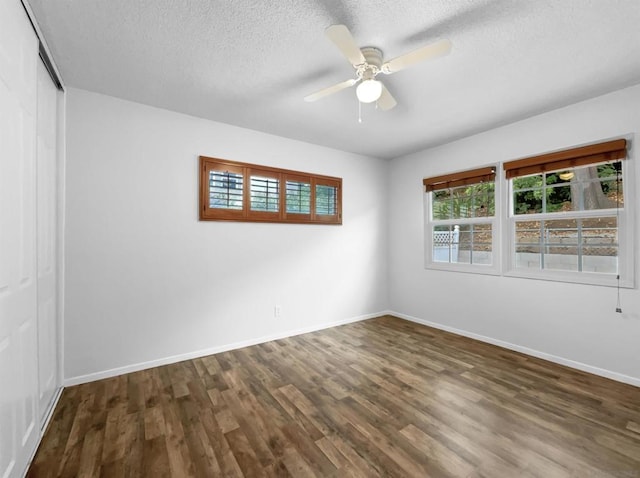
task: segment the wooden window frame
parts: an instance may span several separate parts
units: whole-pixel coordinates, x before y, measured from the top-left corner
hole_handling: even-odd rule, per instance
[[[309,224],[321,224],[342,225],[342,182],[341,178],[246,163],[204,156],[199,156],[199,221],[230,221]],[[209,207],[209,174],[210,170],[227,171],[242,175],[243,185],[243,208],[237,210]],[[277,178],[279,185],[279,208],[278,212],[256,211],[251,211],[251,183],[250,179],[252,175],[273,178]],[[307,182],[311,185],[310,198],[310,214],[286,213],[286,181]],[[324,185],[336,187],[336,215],[326,215],[316,214],[316,185]]]
[[[247,202],[243,204],[243,211],[246,207],[246,218],[250,221],[258,221],[275,222],[279,219],[282,208],[283,197],[282,192],[282,182],[281,173],[259,167],[249,166],[244,168],[246,176],[243,175],[243,180],[247,190]],[[251,179],[253,176],[277,180],[278,184],[278,211],[267,211],[253,210],[251,207]]]
[[[200,188],[201,192],[200,196],[201,202],[205,200],[204,204],[208,204],[209,192],[209,171],[219,171],[235,173],[243,175],[243,197],[242,201],[243,205],[242,209],[221,209],[208,208],[212,211],[216,211],[217,220],[234,220],[239,221],[244,220],[245,213],[245,209],[247,202],[247,193],[245,177],[243,168],[237,165],[225,162],[205,162],[201,161],[200,168],[201,173],[200,178]],[[207,215],[200,206],[200,219],[203,220],[207,219],[202,215]]]
[[[313,211],[312,197],[316,196],[311,192],[313,188],[313,183],[312,176],[308,175],[294,173],[283,173],[282,183],[285,188],[283,196],[282,211],[287,222],[302,223],[312,222],[311,220]],[[286,185],[287,181],[299,183],[309,183],[310,193],[309,212],[308,214],[302,213],[288,213],[286,209]]]
[[[324,215],[316,213],[316,186],[327,186],[336,188],[336,192],[337,196],[336,201],[336,211],[337,215],[341,216],[341,200],[340,196],[341,184],[341,180],[334,178],[320,177],[316,176],[312,177],[311,190],[311,214],[315,221],[321,223],[331,223],[336,215]]]

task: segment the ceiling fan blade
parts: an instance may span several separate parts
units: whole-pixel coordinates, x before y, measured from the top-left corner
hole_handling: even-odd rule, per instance
[[[352,86],[359,81],[356,79],[350,79],[337,84],[323,89],[309,95],[304,98],[304,101],[308,102],[312,102],[337,92],[344,89]]]
[[[397,105],[397,101],[395,99],[390,93],[383,83],[382,88],[382,92],[380,97],[377,101],[378,106],[381,110],[386,111],[391,109]]]
[[[361,51],[348,28],[344,25],[333,25],[328,27],[325,31],[326,36],[333,42],[347,59],[354,66],[364,63],[365,59]]]
[[[383,64],[381,69],[384,73],[389,74],[399,71],[422,61],[446,55],[451,51],[452,45],[451,41],[445,39],[425,46],[406,54],[402,55]]]

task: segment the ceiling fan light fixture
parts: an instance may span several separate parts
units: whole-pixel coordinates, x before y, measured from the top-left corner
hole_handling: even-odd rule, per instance
[[[363,103],[371,103],[378,100],[382,93],[382,84],[380,81],[373,79],[368,79],[361,82],[358,86],[356,90],[356,94],[359,101]]]

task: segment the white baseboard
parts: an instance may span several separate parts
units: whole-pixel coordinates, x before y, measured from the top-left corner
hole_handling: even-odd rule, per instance
[[[224,345],[148,361],[88,374],[64,379],[64,386],[71,386],[103,379],[160,366],[174,363],[241,348],[316,331],[337,326],[369,319],[388,314],[388,310],[379,312],[353,317],[278,333]]]
[[[463,336],[525,354],[589,373],[607,378],[620,382],[640,387],[640,378],[629,376],[557,356],[500,340],[482,335],[419,318],[393,311],[389,311],[388,314],[399,318]]]

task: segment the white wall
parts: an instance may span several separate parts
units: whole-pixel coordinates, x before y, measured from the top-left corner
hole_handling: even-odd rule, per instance
[[[67,385],[171,360],[173,356],[189,356],[204,350],[217,350],[378,313],[387,309],[387,162],[174,113],[80,90],[69,89],[67,96],[65,374]],[[198,155],[205,155],[320,174],[343,177],[343,226],[204,222],[197,221]],[[275,304],[281,305],[282,316],[274,318]]]
[[[431,322],[469,334],[477,334],[494,342],[501,341],[512,347],[565,362],[595,372],[640,385],[640,293],[638,288],[621,290],[623,314],[615,314],[616,292],[613,288],[431,270],[424,270],[424,218],[422,178],[527,156],[633,133],[637,142],[640,137],[640,89],[639,85],[435,148],[392,160],[391,168],[389,231],[390,309],[406,317]],[[625,199],[635,209],[637,218],[640,209],[640,197]],[[631,161],[640,159],[637,146],[633,145]],[[636,234],[635,255],[637,259],[640,235]],[[636,184],[640,187],[640,178],[636,177]]]

